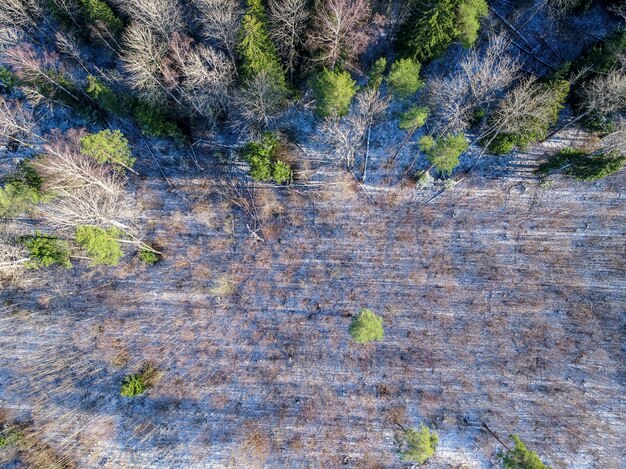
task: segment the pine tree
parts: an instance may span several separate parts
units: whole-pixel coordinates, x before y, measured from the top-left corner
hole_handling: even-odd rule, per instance
[[[332,71],[325,68],[316,78],[313,83],[314,92],[316,101],[316,114],[321,117],[342,116],[348,113],[352,99],[358,89],[356,83],[347,71]]]

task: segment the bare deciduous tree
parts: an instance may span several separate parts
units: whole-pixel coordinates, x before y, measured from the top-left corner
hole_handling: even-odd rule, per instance
[[[15,283],[21,276],[25,268],[25,264],[30,260],[28,253],[24,246],[18,242],[11,226],[11,229],[5,221],[0,224],[0,285],[8,283]]]
[[[306,0],[271,0],[269,3],[269,27],[271,36],[283,61],[288,72],[292,75],[300,57],[300,49],[304,45],[305,31],[309,15],[308,5]]]
[[[121,10],[125,12],[128,16],[155,32],[162,38],[167,40],[175,32],[181,32],[184,28],[183,13],[179,4],[176,0],[114,0],[114,4]]]
[[[329,0],[321,4],[316,13],[313,27],[308,36],[306,44],[313,56],[313,62],[333,69],[338,63],[344,63],[349,66],[355,63],[360,53],[363,52],[372,39],[367,24],[370,14],[369,4],[364,0]]]
[[[615,151],[622,155],[626,155],[626,117],[621,117],[617,119],[614,130],[603,138],[601,142],[604,149],[608,151]]]
[[[614,113],[626,110],[626,72],[623,70],[613,70],[604,75],[599,76],[588,82],[583,85],[583,107],[586,113],[600,117],[604,117]]]
[[[208,40],[213,40],[217,42],[219,46],[223,48],[234,63],[235,59],[235,52],[239,38],[239,31],[241,24],[242,9],[238,2],[231,0],[195,0],[194,4],[198,10],[199,14],[198,20],[201,24],[203,37]]]
[[[9,101],[0,96],[0,134],[1,140],[5,145],[13,141],[25,146],[29,146],[36,140],[42,139],[35,131],[35,123],[32,114],[21,102],[15,101]]]
[[[477,48],[472,48],[460,62],[456,71],[446,78],[435,78],[429,82],[428,93],[429,104],[436,124],[434,131],[438,134],[449,132],[457,133],[466,130],[472,117],[474,110],[479,107],[487,109],[493,102],[518,76],[521,64],[505,52],[510,42],[505,35],[501,34],[490,38],[488,47],[482,51]]]
[[[255,135],[263,131],[268,129],[278,116],[284,104],[286,97],[284,87],[269,78],[265,72],[261,72],[252,78],[240,89],[235,97],[235,102],[237,113],[235,126],[241,132],[248,135]]]
[[[42,11],[40,3],[38,0],[0,0],[0,25],[11,25],[20,28],[31,28],[36,27],[37,21],[41,16]]]

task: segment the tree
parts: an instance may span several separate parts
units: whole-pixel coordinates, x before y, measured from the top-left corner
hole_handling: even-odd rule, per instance
[[[434,144],[430,142],[426,143],[426,141],[420,143],[425,150],[429,161],[439,172],[449,175],[458,164],[460,155],[467,150],[468,146],[467,140],[463,134],[450,134],[434,141]]]
[[[393,63],[388,77],[388,81],[394,93],[398,98],[403,99],[415,93],[423,84],[419,77],[421,67],[420,63],[409,58],[407,59],[399,59]]]
[[[609,118],[617,113],[626,111],[626,71],[622,70],[611,70],[605,75],[600,75],[583,84],[582,87],[582,108],[586,114],[590,114],[593,118],[603,120]]]
[[[412,58],[423,62],[427,62],[441,55],[454,39],[459,39],[464,47],[470,47],[476,39],[479,25],[479,19],[487,14],[487,5],[485,0],[413,0],[410,5],[410,11],[405,21],[398,32],[398,45],[403,56]]]
[[[105,230],[95,226],[78,226],[76,229],[76,242],[87,251],[87,252],[92,259],[91,266],[99,265],[116,266],[123,254],[120,244],[117,238],[123,234],[122,231],[114,227]]]
[[[276,45],[279,54],[287,70],[293,79],[293,74],[300,60],[301,50],[304,44],[306,26],[310,16],[308,6],[306,0],[272,0],[268,2],[269,12],[269,27],[270,35]]]
[[[36,125],[31,112],[24,104],[17,101],[10,101],[0,96],[0,141],[9,147],[13,146],[22,145],[27,147],[32,145],[34,141],[40,141],[41,137],[35,131]]]
[[[267,29],[267,23],[264,9],[261,0],[248,0],[246,10],[242,20],[241,35],[239,50],[242,60],[242,73],[245,79],[250,79],[259,74],[263,73],[281,87],[286,87],[285,75],[277,53],[276,48],[270,39]]]
[[[87,75],[87,85],[85,92],[100,106],[104,109],[114,114],[118,114],[122,112],[123,108],[123,103],[119,96],[115,94],[115,92],[100,79],[92,75]]]
[[[516,435],[510,435],[509,439],[515,443],[514,449],[505,453],[499,453],[498,457],[504,469],[549,469],[551,468],[543,463],[535,452],[528,450],[522,440]]]
[[[345,115],[349,112],[350,104],[358,88],[348,72],[334,71],[325,69],[318,74],[313,83],[314,93],[316,101],[316,112],[319,117],[336,117]]]
[[[603,178],[620,170],[626,163],[626,154],[621,154],[615,150],[602,149],[592,153],[582,150],[578,150],[570,148],[565,148],[551,157],[537,168],[537,173],[546,176],[558,171],[562,171],[578,180],[585,181],[591,181]]]
[[[313,63],[317,65],[332,69],[339,65],[351,66],[355,64],[360,54],[365,50],[372,39],[372,32],[368,27],[367,23],[370,16],[370,8],[367,0],[327,0],[323,3],[320,2],[313,22],[313,26],[306,40],[306,45],[312,56]]]
[[[349,328],[349,332],[353,340],[358,343],[365,343],[382,340],[384,335],[382,324],[384,320],[368,309],[362,309],[356,317],[354,317]]]
[[[194,0],[194,3],[199,13],[198,21],[202,28],[202,35],[205,39],[216,41],[227,53],[232,63],[235,63],[235,53],[239,37],[241,22],[242,10],[237,1],[233,0]]]
[[[80,140],[80,147],[83,154],[91,157],[101,164],[107,163],[120,166],[127,169],[131,170],[135,160],[132,154],[128,141],[121,132],[120,130],[113,130],[107,129],[97,133],[85,135]]]
[[[250,165],[250,174],[253,179],[260,181],[268,181],[273,180],[275,183],[280,184],[287,182],[291,179],[291,168],[277,157],[280,146],[280,142],[278,135],[267,132],[260,141],[253,141],[248,143],[243,150],[243,156]]]
[[[35,205],[44,199],[41,189],[41,179],[34,169],[26,159],[20,163],[15,171],[6,178],[4,187],[0,188],[0,218],[7,218],[19,215]]]
[[[417,129],[424,125],[429,114],[429,110],[425,107],[415,106],[409,109],[402,114],[400,118],[399,127],[405,130],[412,130]]]
[[[118,18],[115,15],[109,6],[103,0],[79,0],[82,7],[83,15],[88,23],[95,25],[102,25],[114,33],[119,31],[122,29],[123,25],[122,21]]]
[[[240,89],[234,100],[238,113],[236,116],[235,125],[245,134],[249,134],[253,135],[267,130],[277,118],[284,106],[287,99],[287,92],[285,88],[262,72],[257,75],[246,82],[245,86]]]
[[[54,264],[58,264],[66,268],[72,267],[69,256],[69,244],[65,241],[36,231],[35,235],[28,238],[23,242],[28,251],[31,261],[29,261],[28,266],[33,268],[46,267]]]
[[[404,434],[400,444],[400,453],[403,460],[422,464],[434,455],[438,444],[438,438],[437,434],[433,432],[426,426],[421,424],[419,429],[411,428],[404,430]]]
[[[148,28],[156,34],[163,40],[167,40],[173,33],[182,31],[184,27],[183,13],[179,4],[176,0],[112,0],[116,7],[127,14],[131,18],[142,25]]]

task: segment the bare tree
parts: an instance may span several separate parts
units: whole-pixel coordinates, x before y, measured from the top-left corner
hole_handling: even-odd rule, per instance
[[[39,0],[0,0],[0,25],[5,25],[20,28],[36,28],[38,19],[41,18],[42,10]]]
[[[479,107],[487,110],[492,104],[514,81],[519,75],[521,64],[506,52],[509,42],[508,38],[501,34],[490,38],[488,47],[483,50],[473,47],[459,63],[458,67],[449,77],[431,79],[428,88],[428,99],[435,122],[435,133],[442,134],[449,132],[457,133],[466,130],[472,117],[474,110]]]
[[[602,138],[601,145],[607,151],[614,151],[622,155],[626,155],[626,117],[620,117],[616,120],[615,129],[610,133]]]
[[[22,275],[25,269],[26,264],[30,259],[27,251],[23,245],[18,242],[14,228],[10,222],[4,221],[0,223],[0,285],[10,283],[15,283]]]
[[[623,70],[613,70],[604,75],[599,76],[588,82],[583,85],[583,106],[585,113],[601,117],[605,117],[617,112],[626,111],[626,72]]]
[[[622,2],[619,2],[608,6],[607,9],[617,16],[621,17],[625,22],[626,20],[626,3]]]
[[[166,40],[175,32],[180,32],[184,30],[185,25],[181,8],[179,3],[175,0],[114,0],[113,3],[130,17],[136,21],[149,28],[162,38]]]
[[[292,74],[300,58],[300,50],[304,44],[305,32],[306,26],[310,15],[306,0],[271,0],[269,3],[269,28],[271,36],[284,63],[289,73]]]
[[[205,39],[216,41],[220,47],[224,49],[233,63],[235,60],[235,53],[239,37],[240,22],[242,14],[241,6],[234,0],[195,0],[194,4],[198,10],[199,14],[198,20],[202,28],[202,34]]]
[[[316,64],[332,68],[341,63],[351,66],[357,61],[359,54],[363,52],[372,39],[367,23],[370,16],[370,8],[366,0],[326,0],[318,9],[315,16],[314,25],[307,38],[306,45],[313,56],[312,60]]]
[[[278,117],[284,105],[286,99],[286,95],[284,87],[269,78],[265,72],[261,72],[250,79],[238,92],[235,97],[236,115],[235,126],[241,132],[248,135],[255,135],[269,128]]]
[[[0,96],[0,133],[1,141],[5,144],[9,144],[15,142],[25,146],[31,146],[35,140],[42,140],[40,136],[35,132],[35,123],[31,112],[25,107],[23,103],[16,101],[9,101]]]

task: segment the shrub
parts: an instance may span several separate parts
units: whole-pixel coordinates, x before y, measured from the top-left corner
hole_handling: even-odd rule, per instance
[[[151,251],[144,249],[139,252],[139,259],[144,263],[150,265],[152,265],[159,261],[160,258],[159,255]]]
[[[415,93],[423,84],[419,77],[421,66],[422,65],[411,58],[396,60],[391,67],[388,79],[390,85],[394,93],[398,98],[403,99]]]
[[[367,85],[368,87],[376,89],[380,87],[383,81],[384,77],[384,73],[387,65],[387,61],[385,57],[380,57],[374,64],[371,69],[369,75],[369,79]]]
[[[100,164],[108,163],[117,165],[131,169],[135,161],[128,142],[120,130],[114,130],[106,129],[97,133],[89,134],[80,139],[80,145],[82,153],[95,159]]]
[[[414,130],[424,125],[429,114],[429,110],[425,107],[415,106],[406,111],[401,115],[399,124],[399,128],[406,130]]]
[[[137,101],[133,107],[133,115],[141,131],[148,136],[159,138],[168,138],[181,139],[183,135],[180,129],[176,123],[170,120],[165,110],[141,101]]]
[[[9,93],[17,86],[19,85],[19,80],[15,74],[5,66],[0,66],[0,91],[3,91]]]
[[[91,24],[96,25],[99,23],[104,25],[109,28],[113,32],[117,32],[121,30],[123,25],[122,21],[118,18],[116,16],[110,7],[103,0],[79,0],[82,7],[83,15],[86,21]]]
[[[291,167],[277,158],[278,151],[280,147],[280,142],[278,136],[272,133],[266,133],[260,141],[253,141],[248,143],[243,150],[243,156],[250,165],[250,176],[257,181],[268,181],[272,180],[278,184],[284,183],[290,180],[291,176]]]
[[[33,260],[29,262],[28,266],[32,268],[47,267],[54,264],[59,264],[66,268],[72,267],[69,256],[69,244],[65,241],[51,236],[36,232],[34,236],[27,238],[24,242],[25,247],[28,249],[30,258]]]
[[[614,151],[610,151],[606,152],[602,151],[594,154],[581,150],[567,148],[560,151],[551,157],[537,168],[536,172],[543,176],[547,176],[557,171],[564,170],[566,174],[578,180],[585,181],[591,181],[603,178],[620,170],[626,163],[626,155],[621,155]]]
[[[137,373],[126,376],[122,384],[120,394],[125,397],[135,397],[142,394],[155,384],[155,383],[158,378],[158,372],[152,365],[147,364]]]
[[[6,184],[0,190],[0,218],[7,218],[18,215],[22,213],[32,206],[42,201],[43,195],[40,190],[42,180],[32,166],[25,160],[18,165],[16,170],[13,174],[6,178]]]
[[[516,444],[512,451],[505,453],[499,453],[498,457],[504,469],[549,469],[551,468],[543,463],[535,452],[528,450],[520,438],[516,435],[510,435],[509,438]]]
[[[448,135],[436,140],[434,144],[430,149],[426,150],[427,157],[430,163],[439,171],[444,174],[449,175],[459,163],[459,158],[462,153],[467,150],[468,146],[467,140],[463,134]]]
[[[313,86],[316,103],[316,112],[319,117],[342,116],[348,114],[351,102],[358,88],[355,81],[351,78],[349,73],[345,71],[332,71],[325,68],[316,78],[313,82]]]
[[[91,266],[100,265],[116,266],[123,255],[123,252],[117,237],[122,234],[121,230],[113,227],[106,230],[98,227],[90,226],[79,226],[76,230],[76,242],[87,251],[92,259]]]
[[[516,145],[516,140],[514,135],[510,134],[498,134],[489,144],[489,149],[491,153],[498,155],[508,154],[508,153],[512,152]]]
[[[349,328],[349,332],[353,340],[358,343],[365,343],[382,340],[384,335],[382,324],[384,320],[368,309],[362,309],[357,316],[353,319]]]
[[[88,74],[86,93],[100,106],[105,110],[115,114],[120,114],[123,110],[123,104],[125,100],[116,95],[113,90],[102,81],[96,77]]]
[[[401,443],[400,453],[403,460],[422,464],[428,459],[434,455],[438,444],[438,436],[422,423],[418,429],[414,428],[407,429],[404,433]]]

